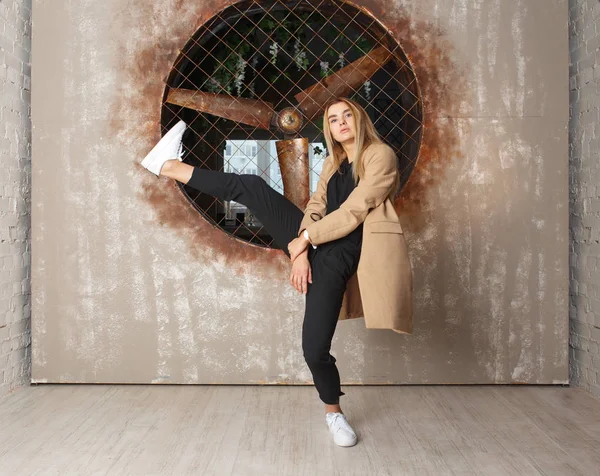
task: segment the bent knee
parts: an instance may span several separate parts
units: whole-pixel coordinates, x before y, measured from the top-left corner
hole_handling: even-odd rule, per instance
[[[309,367],[315,365],[324,364],[335,363],[335,358],[330,354],[328,349],[308,348],[310,347],[303,346],[303,354],[305,361]]]

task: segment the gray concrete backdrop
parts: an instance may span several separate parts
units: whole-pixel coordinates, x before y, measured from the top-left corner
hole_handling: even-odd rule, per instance
[[[31,124],[30,111],[31,67],[30,62],[31,40],[31,0],[2,0],[0,4],[0,225],[0,396],[29,381],[31,364],[30,345],[30,209],[31,187]]]
[[[570,0],[569,5],[570,67],[570,205],[571,209],[570,228],[570,374],[573,382],[600,397],[600,187],[600,2],[593,0]]]
[[[303,360],[300,345],[303,298],[288,284],[289,266],[281,251],[254,249],[207,226],[167,179],[156,180],[136,165],[157,137],[164,80],[185,41],[226,2],[120,1],[43,2],[34,1],[33,81],[33,194],[32,198],[33,382],[273,383],[311,383],[311,376]],[[564,383],[568,381],[568,56],[566,0],[429,0],[418,3],[401,0],[368,6],[405,46],[423,86],[426,126],[423,154],[398,206],[409,245],[415,276],[415,333],[411,337],[365,328],[362,318],[340,323],[333,343],[343,383]],[[173,219],[164,220],[165,209]]]

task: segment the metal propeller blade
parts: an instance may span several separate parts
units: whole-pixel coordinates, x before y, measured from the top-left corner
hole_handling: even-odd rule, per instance
[[[392,54],[386,47],[379,47],[294,96],[298,103],[298,108],[307,120],[311,120],[322,111],[324,104],[330,99],[337,96],[347,96],[356,90],[379,69],[392,58]],[[276,122],[273,117],[277,115],[272,104],[264,101],[178,88],[169,90],[166,102],[203,112],[248,125],[268,130],[276,123],[281,130],[283,125]],[[284,196],[303,210],[309,198],[309,181],[308,138],[298,138],[296,139],[276,141],[276,147],[284,188]],[[302,122],[300,121],[286,132],[291,133],[302,128]],[[287,117],[284,113],[283,120]]]
[[[308,152],[309,142],[307,138],[297,138],[288,140],[280,140],[275,143],[282,177],[284,192],[284,196],[291,201],[303,211],[309,199],[309,161]]]
[[[272,117],[275,113],[272,104],[263,101],[251,99],[234,97],[231,96],[186,89],[170,89],[166,102],[192,109],[201,112],[209,113],[223,118],[268,130],[270,127]]]
[[[329,100],[337,96],[347,96],[356,90],[379,69],[392,58],[392,54],[386,47],[382,46],[373,50],[366,55],[324,78],[320,81],[294,96],[298,102],[298,106],[308,121],[321,112],[325,103]]]

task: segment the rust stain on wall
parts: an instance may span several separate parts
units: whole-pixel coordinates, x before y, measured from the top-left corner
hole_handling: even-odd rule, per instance
[[[119,46],[121,90],[117,91],[112,109],[112,129],[122,143],[135,143],[137,156],[132,158],[134,170],[141,185],[140,198],[148,202],[156,212],[160,224],[176,230],[189,241],[189,248],[194,260],[209,250],[222,259],[231,270],[240,273],[260,274],[264,277],[289,270],[289,260],[281,250],[263,248],[238,239],[207,223],[186,199],[175,182],[165,178],[157,178],[139,165],[143,157],[161,137],[159,125],[165,81],[180,50],[202,24],[234,2],[217,1],[200,3],[178,0],[169,6],[135,0],[121,16],[123,27],[127,26],[129,46]],[[458,130],[450,117],[439,120],[450,107],[459,104],[467,94],[460,69],[452,57],[453,48],[445,39],[444,31],[423,21],[413,21],[391,0],[376,2],[370,0],[355,5],[371,14],[387,27],[409,57],[419,83],[424,107],[424,130],[419,158],[409,180],[395,203],[398,213],[407,217],[409,230],[418,231],[420,225],[428,221],[423,205],[426,192],[441,179],[440,172],[447,163],[460,154]]]
[[[361,3],[377,18],[391,30],[392,35],[400,44],[410,61],[419,85],[423,107],[423,132],[419,156],[409,179],[394,204],[397,212],[407,217],[406,226],[412,231],[417,232],[429,221],[428,212],[424,207],[426,194],[443,178],[443,170],[453,159],[461,157],[461,153],[458,127],[449,115],[468,95],[463,68],[453,56],[455,50],[442,29],[424,21],[414,21],[402,13],[395,15],[388,13],[398,10],[394,0],[376,1],[369,0]]]
[[[122,143],[136,142],[138,156],[132,158],[132,166],[141,186],[138,196],[152,206],[160,224],[176,230],[189,241],[189,249],[194,260],[209,250],[223,260],[230,270],[239,274],[249,273],[266,277],[289,270],[289,260],[282,250],[264,248],[241,241],[216,228],[203,219],[186,199],[175,182],[165,178],[157,178],[139,165],[143,157],[161,137],[160,130],[161,100],[164,93],[165,81],[179,52],[196,30],[216,13],[233,2],[206,2],[200,4],[178,0],[171,6],[162,6],[138,0],[130,3],[129,9],[120,16],[123,27],[127,26],[131,46],[119,46],[121,90],[116,93],[116,100],[112,107],[112,119],[111,127]],[[177,13],[161,11],[171,9]]]

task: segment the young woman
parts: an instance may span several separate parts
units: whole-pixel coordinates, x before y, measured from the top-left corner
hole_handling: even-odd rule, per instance
[[[341,446],[351,446],[357,443],[357,437],[340,408],[339,397],[346,394],[341,390],[339,373],[330,350],[347,283],[357,270],[361,251],[363,223],[370,210],[395,193],[399,183],[395,152],[381,140],[365,110],[356,102],[347,98],[337,98],[324,106],[324,136],[329,154],[324,163],[316,191],[311,197],[304,212],[282,195],[270,187],[265,180],[256,175],[228,173],[208,170],[182,163],[182,138],[186,125],[182,120],[165,135],[142,162],[143,166],[153,173],[174,179],[200,191],[225,200],[233,200],[244,205],[252,211],[273,238],[277,247],[283,250],[292,262],[290,282],[297,290],[305,295],[306,304],[302,332],[302,350],[320,398],[325,404],[326,421],[335,443]]]

